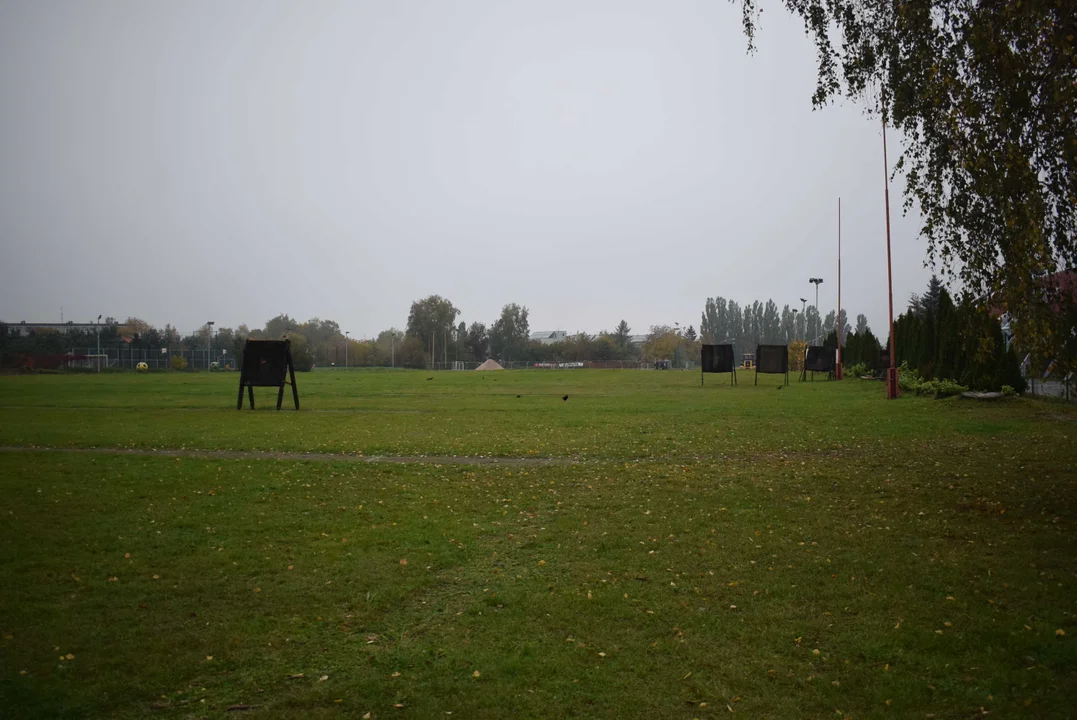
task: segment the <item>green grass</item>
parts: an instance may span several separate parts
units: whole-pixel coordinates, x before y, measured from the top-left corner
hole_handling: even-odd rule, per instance
[[[0,445],[9,447],[249,450],[342,453],[340,462],[0,451],[0,716],[9,717],[221,718],[239,704],[258,717],[726,717],[981,717],[1070,717],[1077,697],[1077,547],[1074,523],[1077,413],[1062,405],[1021,400],[992,403],[912,398],[887,403],[880,383],[795,383],[779,392],[776,377],[743,375],[737,388],[681,372],[553,371],[486,373],[313,373],[299,376],[303,411],[235,411],[235,375],[183,374],[0,377]],[[349,455],[550,457],[570,464],[524,466],[354,463]]]

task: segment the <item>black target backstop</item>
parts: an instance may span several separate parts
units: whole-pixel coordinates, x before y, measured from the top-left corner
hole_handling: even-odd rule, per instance
[[[736,374],[734,358],[734,350],[732,344],[718,345],[702,344],[701,349],[701,386],[703,382],[703,373],[731,373],[731,385],[736,383]]]
[[[828,379],[833,377],[835,366],[835,351],[821,346],[811,346],[806,349],[805,360],[801,378],[802,381],[806,379],[808,371],[812,373],[812,380],[815,372],[824,372],[828,374]]]
[[[763,373],[784,375],[784,384],[788,384],[788,347],[784,345],[758,345],[756,352],[756,369],[755,384],[758,385],[758,376]]]
[[[249,340],[245,343],[237,404],[237,410],[242,409],[244,386],[247,390],[251,409],[254,410],[254,387],[278,387],[277,410],[281,410],[285,384],[291,384],[295,409],[299,410],[299,401],[289,340]]]

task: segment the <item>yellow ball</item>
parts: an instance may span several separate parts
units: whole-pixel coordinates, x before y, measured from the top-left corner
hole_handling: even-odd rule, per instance
[[[145,362],[138,362],[135,369],[139,372],[148,372],[148,364]]]

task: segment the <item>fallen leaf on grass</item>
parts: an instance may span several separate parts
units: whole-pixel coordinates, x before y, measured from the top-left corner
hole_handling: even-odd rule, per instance
[[[402,566],[407,566],[408,563],[406,559],[401,559],[398,563]]]
[[[207,655],[206,658],[207,661],[211,661],[214,659],[212,655]]]
[[[400,677],[401,673],[397,671],[396,671],[391,674],[391,677],[395,678]]]
[[[328,675],[324,675],[319,678],[319,682],[323,682],[328,680],[329,679]]]
[[[1056,637],[1064,637],[1066,632],[1062,629],[1057,629],[1055,632]]]
[[[287,679],[291,680],[298,679],[302,679],[306,676],[305,675],[304,673],[296,673],[298,674],[289,675]]]

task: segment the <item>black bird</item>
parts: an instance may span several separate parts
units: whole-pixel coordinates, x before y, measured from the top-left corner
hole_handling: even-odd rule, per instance
[[[521,398],[521,396],[522,395],[518,394],[517,393],[516,398]]]
[[[783,388],[783,386],[778,386],[777,388],[778,390],[782,390]]]
[[[564,401],[567,401],[569,396],[567,394],[562,397],[563,402]]]
[[[427,378],[427,381],[433,380],[433,377],[432,376]]]

